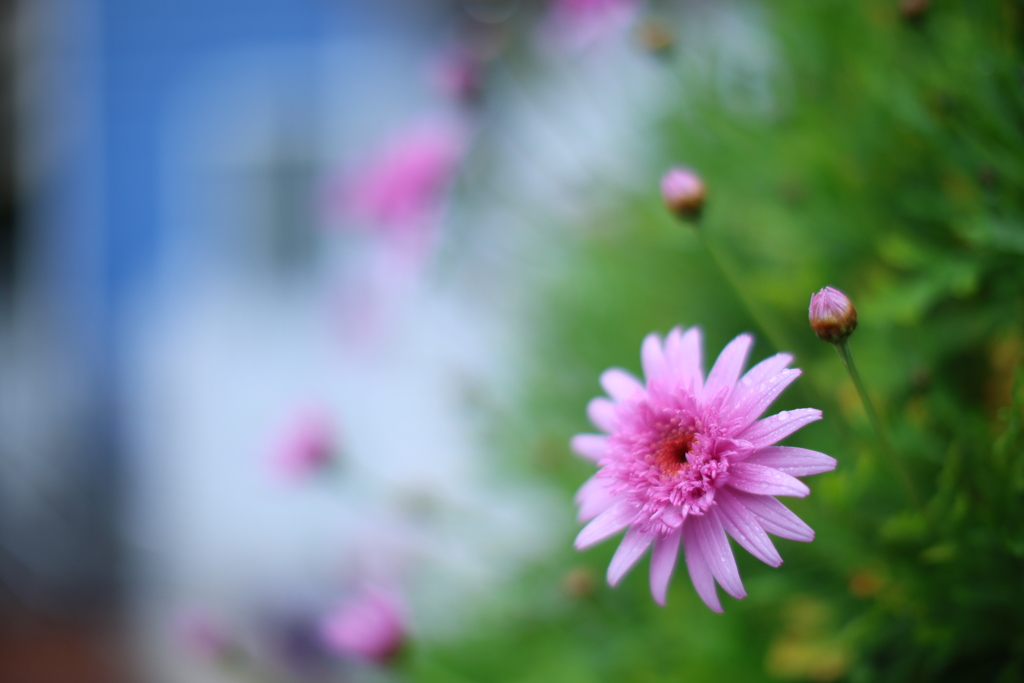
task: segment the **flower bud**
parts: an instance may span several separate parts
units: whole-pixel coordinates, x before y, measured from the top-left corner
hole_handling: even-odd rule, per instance
[[[917,23],[923,20],[929,8],[930,3],[929,0],[901,0],[899,7],[901,14],[905,21]]]
[[[563,579],[563,590],[570,597],[576,599],[582,599],[591,597],[595,591],[597,585],[597,581],[592,570],[588,567],[581,566],[573,569],[568,572]]]
[[[840,290],[827,286],[811,297],[809,309],[809,319],[811,327],[820,339],[835,344],[845,341],[857,327],[857,315],[856,310],[849,298]]]
[[[659,56],[665,56],[672,52],[675,42],[675,37],[664,23],[652,18],[648,18],[641,22],[637,29],[637,37],[641,46],[650,53]]]
[[[691,169],[675,167],[667,171],[663,177],[661,183],[662,196],[666,205],[670,210],[681,218],[693,220],[699,217],[705,201],[706,191],[704,183],[698,174]]]

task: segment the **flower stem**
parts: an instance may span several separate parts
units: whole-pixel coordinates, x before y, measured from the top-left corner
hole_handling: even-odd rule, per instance
[[[902,459],[891,446],[885,430],[879,417],[875,410],[857,370],[846,339],[834,344],[834,345],[853,382],[865,411],[882,448],[888,459],[898,471],[914,503],[918,508],[922,508],[922,503],[912,479]]]
[[[756,306],[752,300],[747,296],[731,263],[720,255],[699,227],[696,232],[712,260],[731,287],[752,320],[761,330],[778,351],[793,347],[786,343],[786,335],[770,320],[762,314],[762,307]]]

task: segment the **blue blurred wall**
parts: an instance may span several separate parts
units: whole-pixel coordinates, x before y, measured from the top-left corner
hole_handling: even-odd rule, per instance
[[[99,319],[114,322],[126,293],[145,283],[153,271],[163,241],[158,203],[159,130],[161,117],[181,77],[215,53],[240,46],[314,43],[328,39],[334,31],[352,22],[352,4],[334,0],[99,0],[101,121],[100,130],[103,165],[104,247],[106,262],[99,285],[102,293]],[[116,338],[107,335],[107,350],[116,351]]]
[[[23,577],[18,584],[23,599],[50,606],[107,604],[117,594],[120,545],[117,522],[123,460],[121,380],[124,325],[128,304],[151,287],[168,238],[160,204],[160,128],[182,79],[222,52],[252,47],[309,46],[350,33],[373,29],[374,4],[341,0],[55,0],[39,12],[42,53],[34,56],[48,75],[32,85],[45,91],[34,104],[35,150],[45,171],[28,196],[30,304],[46,322],[30,333],[47,338],[41,364],[50,374],[33,379],[49,414],[40,421],[63,436],[58,440],[41,436],[23,449],[29,458],[62,477],[59,510],[42,497],[22,504],[0,532]],[[55,164],[46,162],[48,144],[62,149]],[[61,363],[46,362],[46,353]]]

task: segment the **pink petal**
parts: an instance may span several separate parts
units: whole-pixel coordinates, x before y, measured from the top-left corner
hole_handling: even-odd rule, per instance
[[[753,340],[749,334],[741,334],[731,341],[720,354],[709,374],[704,389],[703,397],[712,398],[723,388],[732,388],[738,380]]]
[[[585,458],[594,462],[597,462],[604,458],[608,451],[607,436],[594,434],[579,434],[572,437],[570,444],[571,449]]]
[[[776,446],[761,449],[750,456],[746,462],[771,467],[792,476],[806,476],[834,470],[838,461],[828,455],[812,450],[794,447]]]
[[[753,514],[740,503],[726,490],[718,490],[715,500],[718,508],[720,520],[728,534],[732,536],[738,543],[755,557],[770,566],[776,567],[782,564],[782,559],[770,539]]]
[[[660,516],[661,521],[673,529],[678,528],[681,526],[685,518],[682,512],[681,506],[669,506],[664,508]]]
[[[606,432],[610,433],[615,431],[618,421],[615,404],[605,398],[598,397],[591,400],[587,407],[587,414],[592,423],[600,429]]]
[[[743,375],[739,380],[739,384],[744,387],[754,387],[762,381],[786,368],[793,360],[793,356],[785,353],[778,353],[763,360],[754,366]]]
[[[809,487],[798,479],[772,468],[747,462],[734,463],[730,468],[728,482],[729,486],[749,493],[773,496],[785,496],[806,497],[810,492]]]
[[[645,338],[642,344],[641,351],[641,360],[645,378],[648,384],[653,380],[658,380],[668,376],[668,367],[663,352],[660,339],[656,333],[650,333]]]
[[[766,378],[756,385],[750,388],[743,397],[733,399],[734,407],[732,417],[738,421],[740,429],[745,428],[762,414],[768,407],[802,372],[798,369],[790,369],[778,372]]]
[[[577,492],[574,500],[580,507],[577,519],[582,522],[588,521],[596,517],[610,507],[615,502],[617,497],[608,489],[609,480],[605,477],[599,477],[596,473],[584,483]]]
[[[792,540],[806,542],[813,540],[814,536],[814,531],[791,511],[775,498],[770,496],[749,494],[738,491],[731,491],[732,496],[755,516],[763,529],[769,533]]]
[[[673,374],[678,375],[676,366],[676,362],[681,358],[681,345],[683,333],[681,326],[676,326],[669,331],[664,340],[663,349],[664,358],[669,369]]]
[[[651,534],[641,532],[636,528],[631,528],[626,534],[614,554],[607,571],[607,578],[609,585],[614,587],[635,564],[651,544],[654,538]]]
[[[703,375],[701,367],[702,357],[700,328],[692,327],[683,335],[678,327],[671,331],[666,341],[665,350],[666,358],[671,369],[683,387],[692,387],[693,393],[699,395],[703,388]]]
[[[650,564],[650,582],[653,599],[660,605],[665,606],[668,586],[676,563],[682,532],[680,527],[664,538],[660,538],[655,541]]]
[[[636,507],[630,503],[625,501],[616,503],[595,518],[585,527],[580,532],[575,540],[575,547],[580,550],[604,540],[629,525],[632,520],[636,517],[637,511]]]
[[[718,517],[716,508],[711,506],[703,516],[694,516],[691,527],[695,532],[704,552],[704,557],[714,577],[727,593],[738,599],[744,598],[746,593],[741,581],[734,555],[721,522]]]
[[[682,531],[685,559],[691,579],[697,593],[709,608],[716,612],[724,612],[722,608],[715,589],[714,579],[705,557],[701,544],[692,528],[691,522],[694,518],[689,516]]]
[[[625,371],[618,368],[610,368],[602,373],[600,380],[602,386],[609,396],[617,402],[621,403],[644,391],[643,385],[632,375]]]
[[[756,422],[738,437],[750,442],[754,448],[762,448],[772,445],[804,426],[822,418],[821,410],[810,408],[797,409],[799,410],[784,411]]]

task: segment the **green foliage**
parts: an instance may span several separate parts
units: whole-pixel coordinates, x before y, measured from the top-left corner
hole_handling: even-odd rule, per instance
[[[651,166],[647,192],[617,196],[607,212],[590,220],[563,278],[553,283],[545,303],[530,400],[507,442],[519,461],[565,490],[565,505],[593,467],[573,459],[565,446],[572,433],[590,430],[583,413],[602,369],[615,365],[639,371],[639,342],[648,331],[700,323],[709,357],[743,329],[756,333],[755,361],[781,347],[794,353],[805,375],[773,408],[822,407],[826,418],[786,441],[832,454],[840,461],[837,471],[809,479],[813,496],[790,504],[819,534],[810,545],[778,541],[785,565],[773,570],[738,552],[749,598],[725,601],[725,615],[711,614],[696,597],[684,571],[676,571],[667,609],[652,604],[643,563],[614,591],[600,580],[615,543],[579,555],[563,554],[525,576],[512,599],[471,640],[421,652],[408,666],[416,679],[441,681],[1024,680],[1024,242],[1024,10],[1020,1],[936,1],[921,25],[904,23],[893,0],[778,0],[761,6],[778,50],[766,104],[756,88],[723,90],[715,68],[689,58],[684,44],[670,66],[681,78],[679,103],[655,131],[664,155]],[[916,508],[883,455],[835,353],[810,332],[804,315],[810,294],[829,283],[845,290],[859,308],[861,325],[850,341],[857,363],[925,502]],[[709,187],[709,204],[698,230],[675,222],[661,209],[655,186],[662,169],[679,161],[700,170]],[[566,590],[566,577],[593,581],[589,590]],[[727,276],[709,256],[708,247],[724,262]]]

